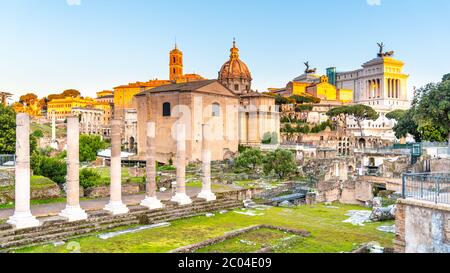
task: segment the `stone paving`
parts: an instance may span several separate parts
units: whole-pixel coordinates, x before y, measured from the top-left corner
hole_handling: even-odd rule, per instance
[[[40,217],[55,216],[59,214],[66,206],[65,202],[61,203],[55,203],[39,205],[35,205],[31,207],[32,214],[36,217]],[[83,209],[87,211],[100,210],[104,208],[109,201],[109,197],[105,198],[90,200],[80,201],[80,204]],[[123,203],[129,206],[132,205],[138,205],[145,198],[144,194],[135,195],[123,196]],[[6,219],[14,214],[14,208],[10,209],[4,209],[0,210],[0,219]],[[168,191],[164,192],[158,192],[157,196],[159,200],[170,200],[173,194],[169,189]],[[197,196],[201,190],[200,188],[191,188],[187,187],[186,190],[188,196],[193,197]]]

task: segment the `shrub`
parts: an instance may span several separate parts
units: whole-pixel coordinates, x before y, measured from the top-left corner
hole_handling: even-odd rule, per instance
[[[99,173],[94,170],[85,168],[80,171],[80,186],[81,186],[85,189],[87,189],[96,186],[100,180],[101,177]]]
[[[281,179],[286,178],[296,172],[297,168],[294,156],[292,152],[288,150],[277,149],[277,151],[269,152],[264,159],[263,162],[264,171],[266,175],[273,173],[277,175]]]
[[[31,158],[31,167],[33,171],[34,175],[43,176],[48,178],[56,183],[61,184],[66,181],[67,169],[65,161],[57,158],[48,157],[40,155],[35,152]]]

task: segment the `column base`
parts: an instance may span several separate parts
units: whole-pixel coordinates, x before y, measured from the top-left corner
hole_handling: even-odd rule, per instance
[[[30,213],[32,212],[15,212],[13,216],[11,216],[7,222],[7,223],[12,225],[17,229],[23,229],[27,228],[36,227],[40,225],[40,222]]]
[[[87,213],[79,206],[69,206],[67,205],[65,209],[59,214],[62,217],[67,218],[69,222],[79,221],[82,220],[86,220],[88,217]]]
[[[175,196],[172,197],[171,201],[176,202],[180,205],[187,205],[192,203],[192,201],[189,196],[184,193],[176,193]]]
[[[105,206],[104,210],[108,211],[114,215],[125,214],[129,212],[129,210],[125,204],[124,204],[120,201],[110,201],[110,203]]]
[[[198,194],[197,198],[205,199],[207,201],[215,201],[217,199],[215,195],[212,191],[202,191]]]
[[[54,149],[58,149],[58,143],[56,142],[51,142],[50,147]]]
[[[159,200],[155,197],[149,197],[147,195],[145,199],[141,201],[140,205],[146,207],[147,207],[152,210],[153,209],[160,209],[164,207],[164,206],[160,200]]]

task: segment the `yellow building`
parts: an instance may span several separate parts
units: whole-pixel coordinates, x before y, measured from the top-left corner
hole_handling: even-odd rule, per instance
[[[97,94],[97,98],[101,98],[109,96],[114,95],[114,91],[110,90],[105,90],[95,93]]]
[[[327,76],[320,76],[320,82],[310,85],[306,87],[306,92],[314,97],[319,98],[323,101],[337,101],[341,103],[351,103],[353,100],[353,91],[351,90],[339,89],[335,86],[329,83]]]
[[[124,85],[118,86],[114,88],[114,103],[115,113],[119,118],[123,116],[124,111],[127,109],[132,109],[136,108],[133,103],[133,99],[135,95],[146,90],[152,89],[157,87],[174,83],[183,83],[204,80],[204,78],[197,74],[183,74],[183,53],[175,45],[174,49],[170,51],[169,56],[169,80],[160,80],[156,79],[145,82],[139,82],[131,83]]]
[[[99,109],[104,111],[104,116],[102,119],[105,121],[109,121],[112,116],[112,109],[109,103],[102,102],[98,102],[94,99],[90,98],[75,97],[77,98],[67,97],[63,99],[54,99],[48,102],[47,111],[49,117],[55,113],[56,119],[62,120],[73,114],[72,113],[72,108],[90,108]]]

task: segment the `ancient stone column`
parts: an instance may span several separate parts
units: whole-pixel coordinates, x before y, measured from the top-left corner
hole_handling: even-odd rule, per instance
[[[216,196],[214,194],[211,189],[211,151],[210,151],[208,134],[210,129],[208,124],[202,124],[202,149],[201,153],[202,163],[202,189],[197,197],[200,198],[205,199],[208,201],[212,201],[216,200]]]
[[[186,193],[185,179],[186,161],[186,128],[184,124],[178,124],[176,130],[177,151],[176,156],[176,193],[171,200],[180,204],[181,205],[185,205],[190,204],[193,202]]]
[[[77,116],[67,117],[67,178],[66,185],[67,201],[66,208],[59,215],[66,218],[71,222],[87,219],[87,215],[85,211],[80,207],[79,198],[79,164],[79,135],[80,137],[79,119]]]
[[[52,111],[51,116],[52,114],[52,137],[51,141],[54,142],[56,141],[56,116],[55,111]]]
[[[14,215],[9,218],[8,223],[14,226],[18,229],[34,227],[39,225],[39,221],[31,214],[30,203],[30,143],[29,139],[30,133],[30,125],[29,116],[24,113],[19,113],[16,117],[16,155],[15,178],[15,208]]]
[[[50,147],[54,149],[57,149],[58,147],[56,140],[56,115],[55,111],[53,111],[51,112],[52,118],[52,135],[51,140]]]
[[[160,200],[157,199],[156,192],[157,185],[156,184],[156,140],[155,142],[156,133],[155,122],[147,122],[147,139],[146,162],[146,195],[145,199],[141,203],[141,205],[149,208],[150,209],[158,209],[164,207]]]
[[[110,202],[106,205],[104,209],[110,212],[114,215],[127,213],[129,210],[122,201],[121,169],[121,120],[112,120],[111,123],[111,152],[110,181]]]

